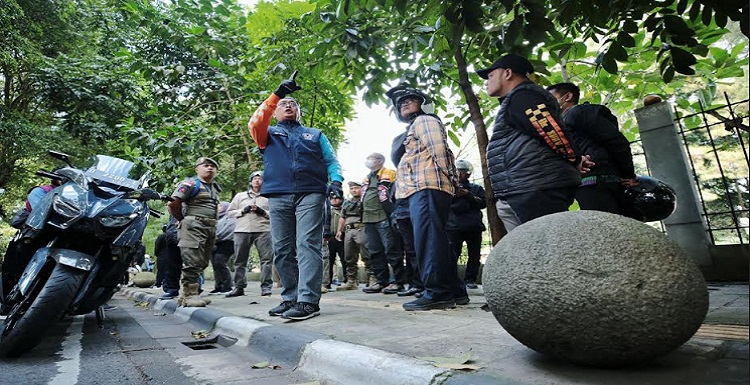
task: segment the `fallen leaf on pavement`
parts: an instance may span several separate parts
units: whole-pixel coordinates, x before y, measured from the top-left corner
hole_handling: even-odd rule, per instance
[[[257,369],[266,368],[270,366],[270,363],[267,361],[263,362],[256,363],[251,366],[253,369]]]
[[[434,364],[435,367],[451,369],[457,370],[472,371],[481,369],[481,366],[474,365],[470,364],[461,364],[445,363],[443,364]]]
[[[149,303],[148,302],[136,301],[134,304],[135,307],[148,307],[149,305]]]
[[[196,339],[201,339],[206,338],[209,336],[209,332],[205,330],[198,330],[200,331],[195,331],[191,332],[192,337]]]
[[[430,356],[424,357],[416,357],[422,360],[428,361],[434,364],[454,364],[458,365],[461,364],[465,364],[472,360],[472,355],[469,353],[458,357],[439,357],[435,356],[431,357]]]
[[[154,316],[166,316],[166,313],[162,312],[156,312],[155,311]]]
[[[258,304],[258,302],[256,301],[252,301],[249,303],[250,305],[254,304]]]

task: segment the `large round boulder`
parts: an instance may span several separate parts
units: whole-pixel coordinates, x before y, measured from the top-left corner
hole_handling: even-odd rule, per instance
[[[133,282],[136,287],[142,288],[146,288],[150,287],[154,285],[156,281],[156,277],[154,273],[150,272],[138,272],[133,278]]]
[[[536,219],[518,227],[503,238],[491,251],[483,273],[484,292],[491,311],[504,329],[524,345],[541,353],[583,365],[609,367],[629,365],[664,355],[686,342],[699,328],[708,310],[708,290],[700,271],[680,247],[659,231],[638,221],[612,214],[595,211],[575,211],[555,214]]]

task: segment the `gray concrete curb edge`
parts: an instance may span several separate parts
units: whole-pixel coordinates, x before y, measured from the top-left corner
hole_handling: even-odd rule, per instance
[[[236,345],[261,352],[272,360],[292,365],[312,377],[340,384],[353,385],[389,384],[413,385],[468,384],[479,378],[472,376],[459,375],[448,382],[455,374],[451,370],[438,368],[427,362],[410,357],[364,346],[334,340],[324,334],[306,331],[290,327],[274,325],[233,315],[209,308],[192,308],[178,307],[175,300],[159,300],[157,296],[133,289],[125,289],[120,293],[132,300],[146,302],[154,309],[176,316],[185,321],[218,335],[223,335],[237,340]]]

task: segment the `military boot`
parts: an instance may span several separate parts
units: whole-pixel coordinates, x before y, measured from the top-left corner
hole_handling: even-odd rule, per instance
[[[351,277],[347,277],[347,282],[341,286],[340,286],[338,290],[354,290],[358,289],[358,287],[357,278],[355,277],[349,276]]]
[[[182,301],[181,305],[185,307],[204,307],[212,302],[208,299],[202,298],[199,294],[199,284],[195,283],[196,284],[187,284],[187,295]]]

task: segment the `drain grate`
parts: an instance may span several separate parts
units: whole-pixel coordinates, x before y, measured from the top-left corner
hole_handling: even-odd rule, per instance
[[[703,324],[699,329],[694,336],[695,337],[714,339],[735,340],[748,341],[749,337],[749,327],[745,325],[733,325],[711,324]]]
[[[216,345],[219,337],[214,337],[214,338],[198,340],[196,341],[180,342],[184,345],[188,347],[193,350],[203,350],[216,349],[217,347]]]

